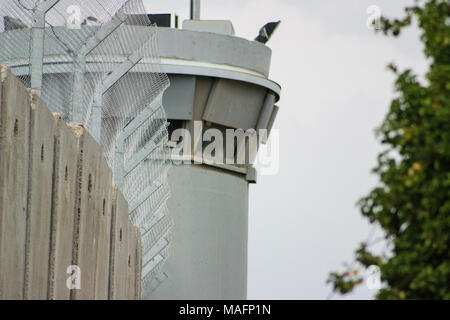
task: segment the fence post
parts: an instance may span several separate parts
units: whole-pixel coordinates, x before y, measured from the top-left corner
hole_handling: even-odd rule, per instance
[[[41,0],[35,9],[33,15],[32,36],[31,55],[30,59],[31,69],[30,71],[31,75],[31,88],[35,90],[40,96],[42,88],[43,66],[44,53],[45,23],[45,17],[47,12],[57,4],[61,0],[46,0],[48,1]]]

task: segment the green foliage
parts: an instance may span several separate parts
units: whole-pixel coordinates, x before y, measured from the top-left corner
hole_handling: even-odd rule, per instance
[[[426,84],[419,83],[415,74],[410,70],[399,72],[394,65],[389,66],[397,78],[395,86],[397,94],[391,105],[385,120],[378,132],[387,150],[379,155],[378,166],[373,170],[380,177],[380,185],[358,203],[362,214],[372,222],[380,225],[384,231],[387,239],[392,243],[392,253],[387,257],[378,257],[369,252],[364,243],[356,253],[357,261],[366,268],[372,265],[379,265],[384,286],[377,294],[377,299],[450,299],[450,105],[450,5],[448,0],[417,1],[415,6],[405,10],[407,16],[400,20],[382,20],[382,31],[387,35],[397,36],[416,18],[422,34],[421,39],[425,47],[424,53],[430,62]],[[343,294],[352,291],[355,286],[361,283],[361,279],[353,276],[351,271],[342,274],[332,273],[329,280],[333,285],[335,291]]]

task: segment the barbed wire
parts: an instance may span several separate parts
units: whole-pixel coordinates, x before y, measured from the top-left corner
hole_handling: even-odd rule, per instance
[[[21,8],[26,10],[29,11],[33,12],[36,8],[37,7],[37,3],[35,3],[34,8],[29,8],[22,4],[22,0],[15,0],[18,2],[15,4],[19,6],[19,10]]]
[[[62,37],[59,37],[55,31],[55,29],[56,27],[48,23],[47,24],[50,28],[51,31],[55,38],[60,44],[60,45],[64,47],[65,51],[73,58],[74,58],[76,54],[75,53],[61,38]]]
[[[113,17],[105,7],[97,0],[95,0],[99,6],[101,6],[103,9],[110,17],[111,18]]]

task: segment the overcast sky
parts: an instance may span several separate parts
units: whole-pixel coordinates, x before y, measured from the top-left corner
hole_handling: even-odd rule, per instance
[[[283,20],[281,25],[268,45],[274,50],[270,77],[283,87],[280,112],[274,127],[279,128],[281,140],[280,171],[277,175],[259,177],[258,185],[251,185],[250,206],[248,292],[248,299],[326,299],[331,289],[325,282],[330,271],[342,268],[343,263],[353,261],[353,252],[360,242],[367,238],[370,229],[368,223],[361,217],[355,203],[374,186],[378,179],[369,173],[376,163],[376,156],[380,148],[374,134],[375,128],[381,124],[393,94],[392,86],[393,78],[386,69],[386,64],[396,61],[400,67],[412,67],[422,74],[426,67],[417,30],[412,29],[396,40],[377,35],[366,27],[368,5],[378,5],[385,16],[400,16],[404,5],[412,4],[412,0],[202,0],[202,19],[227,19],[233,22],[237,36],[252,39],[256,36],[260,27],[270,21]],[[146,0],[149,12],[177,12],[183,20],[189,17],[189,0]],[[350,298],[369,299],[375,293],[362,286]]]

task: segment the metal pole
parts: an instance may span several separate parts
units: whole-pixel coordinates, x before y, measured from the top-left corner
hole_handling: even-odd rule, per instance
[[[190,19],[193,20],[200,20],[200,0],[191,0],[191,14]]]
[[[84,76],[86,68],[86,60],[84,56],[79,55],[75,58],[74,65],[74,79],[72,99],[71,121],[78,123],[83,123],[84,117],[82,110],[83,100],[84,84],[85,78]]]
[[[93,104],[92,115],[92,126],[91,133],[94,139],[100,144],[101,142],[102,117],[103,99],[103,92],[96,92],[95,95]]]
[[[91,133],[97,142],[101,142],[102,117],[103,101],[103,95],[124,76],[137,64],[143,59],[143,55],[140,52],[140,50],[137,50],[132,54],[123,62],[109,74],[105,77],[99,87],[95,90],[93,103],[92,116],[92,126]]]
[[[35,9],[33,15],[33,22],[31,34],[31,41],[32,45],[30,59],[31,71],[30,69],[31,81],[31,88],[35,90],[40,96],[42,88],[43,68],[44,51],[45,31],[45,16],[47,12],[57,4],[61,0],[46,0],[48,1],[41,0]]]
[[[92,36],[91,36],[81,48],[77,54],[75,61],[75,70],[72,103],[72,121],[79,123],[83,123],[84,118],[83,101],[83,96],[85,80],[86,64],[86,57],[107,38],[120,26],[128,19],[128,15],[120,10],[112,19],[109,23],[104,25]]]
[[[114,182],[118,185],[119,188],[122,188],[124,181],[124,151],[125,153],[124,146],[125,139],[122,133],[117,138],[116,142],[115,153],[115,161],[114,165],[113,178]]]

